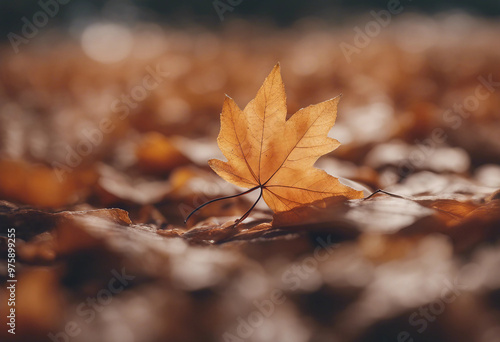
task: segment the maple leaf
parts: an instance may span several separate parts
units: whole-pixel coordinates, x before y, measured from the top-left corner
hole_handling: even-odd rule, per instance
[[[315,168],[314,164],[319,157],[336,149],[340,144],[337,140],[327,137],[328,133],[335,123],[340,96],[299,110],[287,120],[286,96],[278,62],[265,80],[254,99],[242,110],[237,105],[232,98],[226,95],[221,115],[221,128],[217,140],[219,147],[227,161],[212,159],[208,162],[211,168],[223,179],[235,185],[250,189],[238,195],[221,198],[217,200],[235,197],[260,189],[260,196],[254,204],[237,222],[244,220],[262,197],[274,213],[294,210],[294,208],[335,196],[342,196],[352,199],[363,198],[363,193],[340,183],[338,179],[319,169]]]
[[[336,149],[340,144],[337,140],[327,137],[328,133],[335,123],[340,96],[299,110],[287,120],[286,96],[278,62],[266,79],[253,100],[242,111],[231,97],[226,96],[221,116],[221,129],[217,140],[220,149],[228,161],[209,160],[209,165],[220,177],[231,183],[244,188],[260,189],[262,196],[269,207],[275,212],[287,211],[305,204],[340,195],[353,199],[362,197],[362,193],[342,184],[338,179],[315,167],[314,164],[319,157]]]

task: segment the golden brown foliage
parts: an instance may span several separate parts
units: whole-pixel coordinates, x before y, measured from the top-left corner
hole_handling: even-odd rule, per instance
[[[313,166],[319,157],[336,149],[340,144],[337,140],[327,137],[328,133],[335,123],[340,96],[300,110],[287,120],[286,95],[278,63],[266,79],[253,100],[242,111],[230,96],[225,99],[221,116],[221,129],[217,140],[220,148],[228,161],[210,160],[209,164],[216,173],[227,181],[244,188],[259,187],[265,201],[274,212],[288,211],[305,204],[340,195],[353,199],[362,197],[362,193],[340,183],[338,179]]]

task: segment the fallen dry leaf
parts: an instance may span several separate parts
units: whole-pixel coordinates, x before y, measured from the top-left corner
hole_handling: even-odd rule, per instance
[[[209,160],[210,167],[225,180],[241,187],[253,190],[261,189],[260,195],[274,212],[288,211],[305,204],[335,196],[344,196],[351,199],[362,198],[362,193],[342,184],[338,179],[313,166],[316,160],[323,155],[332,151],[341,144],[336,140],[326,136],[335,123],[339,96],[324,102],[301,109],[287,120],[286,96],[278,63],[266,79],[255,97],[242,111],[229,96],[225,100],[221,116],[221,129],[217,140],[219,147],[228,161],[226,162],[214,159]],[[240,220],[246,217],[247,213]]]
[[[99,164],[97,168],[100,176],[98,183],[103,190],[112,197],[108,200],[111,204],[120,199],[142,204],[148,204],[158,202],[170,192],[171,187],[169,183],[165,181],[152,181],[139,177],[133,178],[122,172],[120,172],[108,165],[104,164]]]
[[[161,173],[170,171],[176,167],[186,164],[188,162],[187,158],[183,156],[168,138],[157,132],[151,132],[144,135],[141,142],[138,145],[135,152],[138,160],[139,167],[146,173]]]
[[[74,203],[86,197],[89,185],[93,184],[97,178],[95,170],[92,167],[88,168],[79,168],[67,173],[63,176],[58,175],[57,170],[42,164],[36,163],[30,163],[23,160],[5,159],[7,160],[0,160],[0,198],[10,198],[28,204],[34,205],[45,208],[57,208]]]

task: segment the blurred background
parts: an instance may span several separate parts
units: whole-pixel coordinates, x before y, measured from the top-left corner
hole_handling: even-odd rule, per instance
[[[9,341],[423,341],[500,341],[498,266],[500,259],[496,238],[500,225],[498,195],[500,184],[500,2],[492,0],[439,2],[426,0],[336,1],[251,1],[247,0],[129,1],[38,0],[0,2],[0,233],[15,225],[18,233],[18,333],[14,336],[2,328],[0,338]],[[207,166],[208,158],[222,158],[216,144],[220,113],[226,93],[242,108],[254,97],[263,80],[279,61],[285,85],[289,115],[301,108],[343,94],[336,123],[330,134],[343,145],[317,163],[329,173],[354,181],[365,190],[385,189],[406,196],[416,196],[441,214],[386,199],[375,207],[336,206],[316,222],[289,229],[266,231],[273,214],[261,202],[247,226],[227,234],[225,223],[247,211],[253,198],[240,198],[203,208],[187,226],[182,223],[191,210],[208,200],[242,191],[220,180]],[[85,300],[96,297],[124,266],[134,279],[96,309]],[[313,253],[316,247],[334,250],[323,263]],[[288,274],[295,264],[308,270],[295,279]],[[276,288],[285,294],[286,301],[268,301]],[[1,316],[7,316],[6,292],[2,292]],[[6,262],[2,261],[2,281],[6,280]],[[6,251],[6,240],[1,240],[0,250]],[[303,261],[313,257],[313,266]],[[76,321],[78,329],[67,325]]]
[[[372,10],[386,9],[389,2],[384,0],[374,1],[328,1],[314,0],[305,2],[301,1],[276,1],[269,3],[261,1],[225,1],[220,2],[196,0],[188,2],[177,0],[167,2],[150,0],[140,1],[93,1],[69,0],[60,2],[63,7],[52,25],[73,25],[77,22],[105,19],[128,23],[141,21],[154,22],[164,25],[200,24],[221,27],[220,19],[214,8],[214,2],[218,5],[225,4],[233,8],[237,6],[239,10],[229,10],[233,19],[241,19],[252,20],[257,23],[268,22],[281,26],[288,26],[307,17],[324,20],[329,24],[337,26],[351,20],[353,15],[361,15]],[[500,14],[500,5],[495,1],[491,0],[477,1],[457,0],[442,2],[423,0],[416,2],[409,1],[405,4],[411,5],[411,11],[429,14],[451,11],[460,11],[483,17],[494,18]],[[0,8],[3,14],[1,26],[5,33],[20,28],[20,18],[26,16],[39,10],[38,0],[26,0],[14,3],[3,2]]]

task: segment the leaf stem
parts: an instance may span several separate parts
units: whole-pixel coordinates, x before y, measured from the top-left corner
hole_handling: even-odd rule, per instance
[[[261,187],[260,185],[255,187],[254,187],[244,192],[234,195],[217,198],[209,201],[199,206],[190,213],[184,221],[185,224],[193,214],[202,208],[214,202],[227,199],[238,197],[249,193]],[[248,216],[249,213],[244,214]],[[256,205],[254,204],[251,209]],[[262,194],[262,188],[261,190],[261,196]],[[260,195],[259,198],[260,200]]]
[[[249,215],[261,198],[263,194],[263,188],[264,187],[260,186],[260,193],[258,198],[257,199],[247,212],[241,217],[237,220],[235,222],[235,226],[237,225],[247,218]]]

